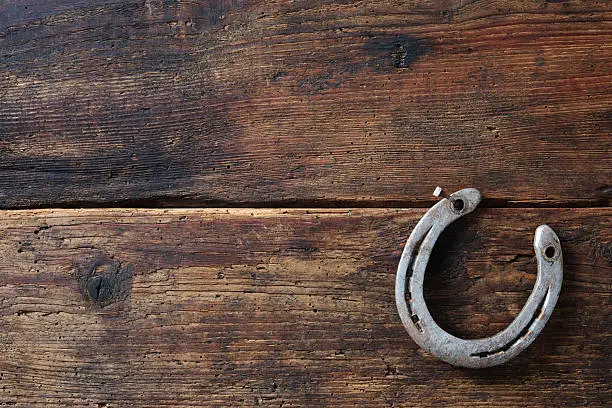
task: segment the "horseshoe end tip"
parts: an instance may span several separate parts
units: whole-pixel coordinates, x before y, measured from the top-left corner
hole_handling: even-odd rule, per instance
[[[557,235],[551,227],[545,224],[538,226],[535,232],[536,240],[540,240],[544,238],[554,238],[558,239]]]
[[[462,191],[465,191],[465,194],[475,202],[479,203],[482,199],[482,195],[480,191],[478,189],[474,188],[467,188]]]
[[[478,189],[474,188],[466,188],[461,190],[460,190],[452,195],[455,199],[462,199],[465,206],[463,210],[464,213],[469,213],[475,210],[480,203],[482,199],[482,194]]]
[[[548,251],[547,257],[553,259],[555,252],[560,253],[561,249],[560,241],[557,235],[551,227],[545,224],[541,225],[536,229],[534,237],[534,246],[536,250],[544,251]],[[549,247],[553,247],[554,251],[549,249]]]

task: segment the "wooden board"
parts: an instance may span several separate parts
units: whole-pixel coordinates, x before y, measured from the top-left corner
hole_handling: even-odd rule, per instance
[[[264,0],[183,1],[21,0],[0,3],[0,207],[218,205],[291,206],[427,206],[433,186],[442,185],[450,190],[477,185],[488,198],[484,205],[609,206],[612,172],[612,91],[612,3],[608,1],[460,0],[430,1]]]
[[[393,293],[395,269],[406,238],[424,211],[371,209],[355,210],[194,210],[66,210],[4,211],[0,219],[0,404],[32,407],[77,406],[100,407],[145,406],[353,406],[368,407],[433,405],[462,406],[609,406],[612,402],[610,379],[611,318],[609,313],[612,265],[612,209],[481,209],[452,225],[437,244],[426,279],[426,294],[433,316],[450,332],[471,338],[492,334],[507,325],[518,312],[534,284],[536,267],[531,244],[534,229],[543,222],[553,226],[562,240],[565,264],[563,290],[550,322],[532,346],[506,366],[480,371],[456,369],[423,353],[406,334],[396,312]]]
[[[612,147],[612,2],[597,0],[377,0],[359,1],[339,0],[20,0],[0,2],[0,209],[39,208],[0,214],[0,406],[46,407],[63,406],[278,406],[612,406],[610,343]],[[507,366],[479,371],[456,369],[422,352],[406,334],[397,315],[393,295],[395,269],[406,238],[424,209],[301,209],[297,207],[426,207],[432,204],[431,192],[437,184],[447,188],[478,187],[486,196],[482,207],[563,207],[567,208],[483,208],[452,226],[439,241],[427,273],[425,294],[435,320],[452,333],[469,339],[491,335],[510,323],[530,293],[536,269],[530,240],[537,225],[548,222],[561,237],[566,264],[563,291],[551,321],[531,347]],[[44,207],[296,207],[280,209],[40,209]]]

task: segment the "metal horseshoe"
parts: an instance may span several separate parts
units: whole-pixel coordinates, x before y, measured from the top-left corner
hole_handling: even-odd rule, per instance
[[[459,218],[474,211],[482,197],[478,189],[468,188],[447,196],[439,186],[433,194],[444,198],[430,209],[417,224],[408,239],[399,263],[396,277],[395,294],[398,311],[403,324],[414,341],[426,351],[440,359],[453,365],[472,368],[482,368],[503,364],[516,356],[531,344],[541,331],[550,317],[558,298],[562,284],[563,270],[562,252],[560,242],[554,231],[548,225],[541,225],[535,230],[534,247],[537,260],[537,276],[534,288],[526,303],[513,322],[502,331],[490,337],[472,340],[461,339],[446,332],[434,321],[426,305],[423,294],[424,275],[428,261],[437,239],[446,227]]]

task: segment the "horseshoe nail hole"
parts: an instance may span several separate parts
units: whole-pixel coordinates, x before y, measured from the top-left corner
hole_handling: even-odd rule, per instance
[[[464,201],[461,199],[457,199],[453,201],[453,208],[457,211],[462,211],[464,208]]]
[[[483,358],[489,357],[498,354],[502,354],[506,352],[511,348],[520,342],[524,340],[528,335],[534,331],[534,327],[537,320],[543,318],[544,314],[544,306],[547,302],[550,295],[550,286],[545,295],[539,303],[535,313],[528,324],[524,327],[522,331],[511,341],[498,349],[483,352],[475,353],[471,354],[472,357]],[[539,332],[534,335],[536,336],[540,333]]]
[[[545,249],[545,253],[546,257],[551,258],[552,258],[555,256],[556,252],[555,248],[552,246],[550,246]]]

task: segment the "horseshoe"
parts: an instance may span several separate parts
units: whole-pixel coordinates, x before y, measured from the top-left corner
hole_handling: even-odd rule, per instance
[[[531,344],[541,331],[550,317],[559,296],[563,274],[562,252],[559,239],[553,230],[548,225],[541,225],[536,229],[533,243],[537,260],[537,276],[534,288],[526,303],[513,322],[502,331],[490,337],[472,340],[461,339],[446,332],[434,321],[426,305],[423,294],[423,286],[425,270],[436,241],[445,228],[459,218],[474,211],[482,197],[477,189],[469,188],[458,191],[448,196],[438,186],[433,195],[444,198],[429,210],[417,224],[408,239],[399,262],[396,278],[395,295],[398,311],[403,324],[409,334],[416,343],[427,352],[446,362],[458,366],[472,368],[483,368],[502,364],[512,359]]]

